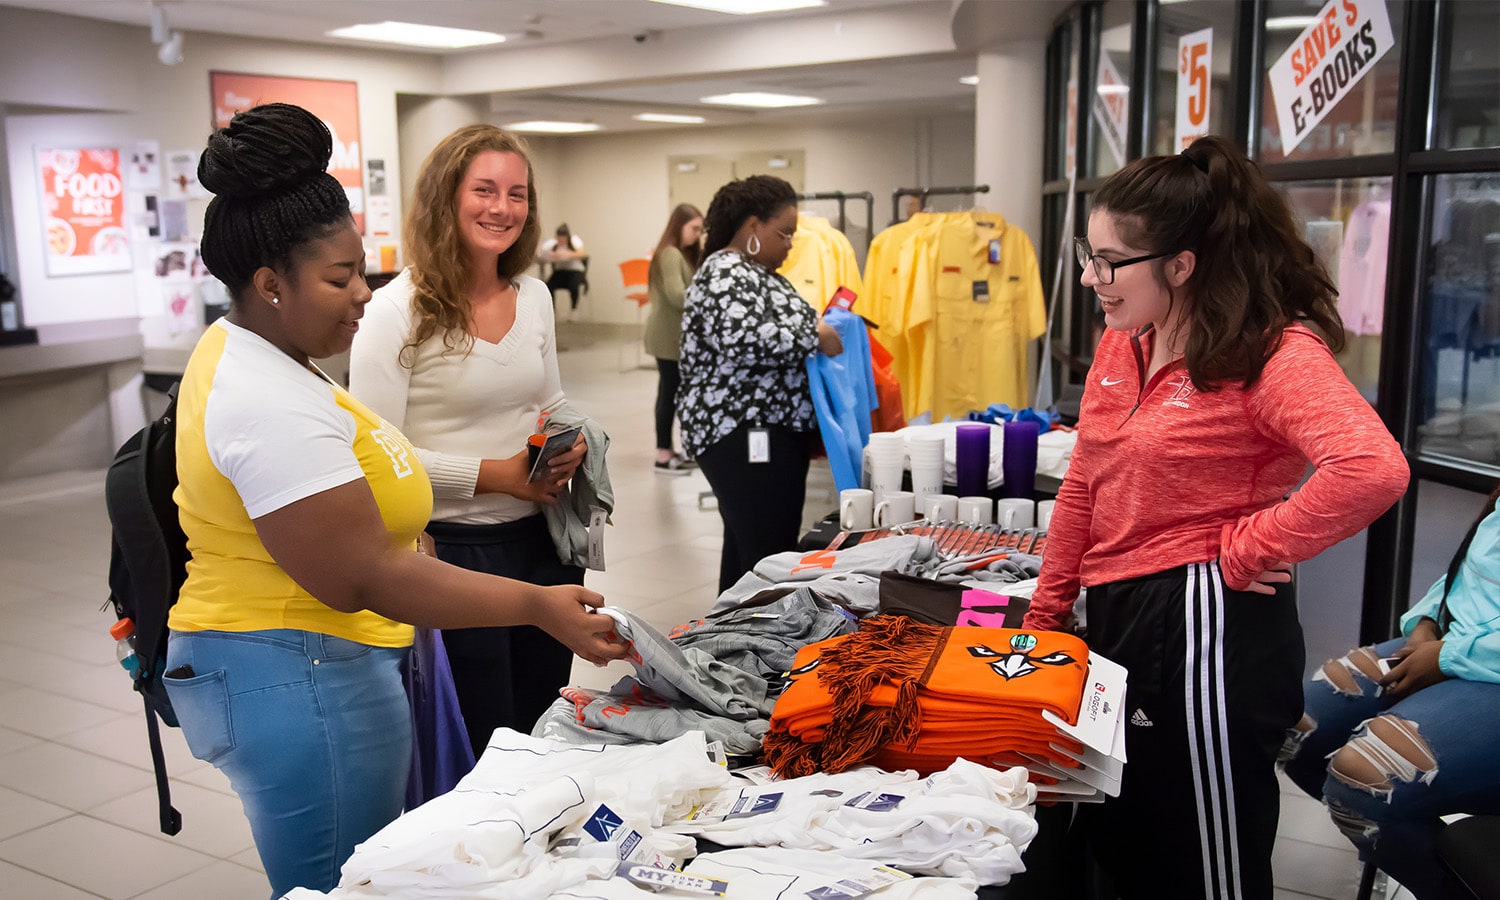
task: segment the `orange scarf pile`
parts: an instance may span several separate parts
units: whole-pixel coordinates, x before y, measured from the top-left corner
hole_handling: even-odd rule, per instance
[[[1087,645],[1071,635],[998,628],[932,626],[896,616],[879,616],[863,621],[858,632],[806,646],[796,655],[789,688],[777,700],[764,746],[767,765],[784,777],[842,771],[868,761],[889,769],[912,768],[925,773],[946,768],[958,757],[999,765],[1024,764],[1019,753],[1033,754],[1070,768],[1078,763],[1052,748],[1054,743],[1081,754],[1083,746],[1061,735],[1040,716],[1047,709],[1075,725],[1088,668]]]

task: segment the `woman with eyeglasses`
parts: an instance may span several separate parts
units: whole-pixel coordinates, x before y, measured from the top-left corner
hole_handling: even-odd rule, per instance
[[[836,356],[843,348],[837,334],[777,271],[788,254],[797,225],[796,190],[777,177],[759,175],[729,182],[715,193],[705,218],[704,258],[686,293],[682,330],[678,408],[684,452],[695,459],[715,492],[724,529],[718,590],[724,591],[766,555],[796,548],[815,420],[806,367],[807,358],[817,351]]]
[[[1041,629],[1069,628],[1081,586],[1085,588],[1089,647],[1130,670],[1123,714],[1129,756],[1119,797],[1079,811],[1083,837],[1122,897],[1272,897],[1271,853],[1279,815],[1276,752],[1301,715],[1304,654],[1290,567],[1361,531],[1403,494],[1410,476],[1401,449],[1332,357],[1345,341],[1334,285],[1303,238],[1288,204],[1244,155],[1222,138],[1205,137],[1180,154],[1139,159],[1109,178],[1095,196],[1086,240],[1077,242],[1083,285],[1096,291],[1107,327],[1087,377],[1076,446],[1051,522],[1047,553],[1024,626]],[[1162,866],[1162,847],[1173,847],[1170,866]]]

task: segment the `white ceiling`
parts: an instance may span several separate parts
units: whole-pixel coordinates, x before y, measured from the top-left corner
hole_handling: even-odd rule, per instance
[[[508,41],[526,46],[724,24],[751,19],[762,21],[911,4],[912,0],[832,0],[824,7],[744,17],[640,0],[158,0],[173,29],[346,46],[391,46],[327,37],[326,31],[357,24],[389,20],[496,32],[507,35]],[[0,6],[20,7],[149,27],[151,16],[149,0],[0,0]],[[441,54],[445,51],[400,48],[414,53]],[[915,0],[919,3],[945,3],[949,0]]]
[[[943,16],[956,7],[952,0],[829,0],[828,7],[742,17],[638,0],[158,0],[174,30],[204,32],[426,55],[459,56],[565,44],[613,37],[630,38],[696,28],[732,29],[742,23],[868,12],[884,7],[919,7]],[[853,115],[875,109],[889,111],[972,112],[975,89],[957,80],[975,71],[974,53],[958,50],[939,56],[710,74],[697,77],[632,81],[491,94],[489,105],[497,123],[543,118],[596,122],[611,131],[683,127],[635,122],[630,116],[641,111],[689,113],[706,116],[709,126],[799,117]],[[386,19],[501,32],[510,39],[499,48],[444,52],[329,38],[327,30]],[[152,18],[149,0],[0,0],[0,4],[148,27]],[[827,102],[813,110],[754,111],[705,106],[698,99],[711,94],[748,90],[814,94]],[[1044,3],[1004,2],[992,7],[1020,13],[1037,6],[1045,16],[1062,0]]]

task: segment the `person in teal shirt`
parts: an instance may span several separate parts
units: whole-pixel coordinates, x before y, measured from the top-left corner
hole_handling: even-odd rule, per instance
[[[1438,858],[1436,848],[1444,814],[1500,814],[1500,771],[1494,749],[1500,741],[1500,511],[1495,510],[1498,487],[1452,559],[1448,570],[1401,619],[1402,636],[1325,663],[1304,685],[1305,713],[1283,748],[1284,772],[1305,791],[1325,801],[1334,822],[1360,852],[1421,899],[1467,896],[1466,890]]]

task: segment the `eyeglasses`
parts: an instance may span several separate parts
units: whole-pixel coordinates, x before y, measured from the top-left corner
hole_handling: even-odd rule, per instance
[[[795,232],[786,232],[779,229],[773,229],[782,239],[789,243],[793,241]]]
[[[1142,262],[1174,255],[1178,251],[1173,251],[1140,256],[1123,260],[1113,261],[1092,253],[1085,238],[1075,237],[1074,242],[1077,259],[1080,266],[1086,268],[1092,260],[1096,277],[1099,283],[1109,285],[1114,283],[1116,270],[1120,268]]]

